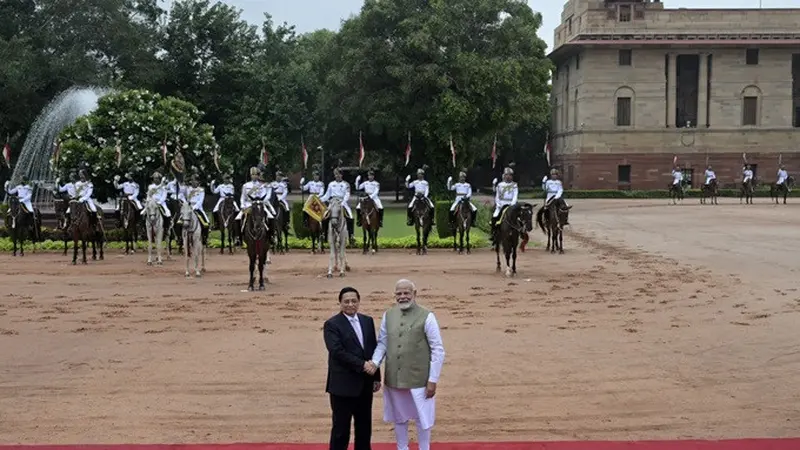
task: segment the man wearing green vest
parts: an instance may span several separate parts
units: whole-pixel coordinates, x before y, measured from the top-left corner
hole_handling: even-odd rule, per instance
[[[398,450],[408,450],[408,433],[409,419],[416,422],[420,450],[430,450],[431,432],[435,419],[435,394],[445,355],[439,327],[434,314],[416,303],[417,290],[413,282],[403,279],[397,282],[395,289],[396,304],[384,313],[379,333],[377,346],[373,354],[370,369],[374,374],[385,357],[384,378],[384,421],[394,424]]]

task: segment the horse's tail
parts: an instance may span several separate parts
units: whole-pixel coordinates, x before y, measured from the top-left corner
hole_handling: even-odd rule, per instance
[[[543,233],[547,233],[544,222],[545,208],[541,207],[537,212],[536,216],[536,220],[538,225],[542,231]]]

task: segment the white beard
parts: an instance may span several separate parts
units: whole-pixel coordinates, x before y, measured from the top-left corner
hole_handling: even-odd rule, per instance
[[[405,310],[409,309],[413,304],[413,302],[409,301],[410,302],[400,303],[399,302],[400,309]]]

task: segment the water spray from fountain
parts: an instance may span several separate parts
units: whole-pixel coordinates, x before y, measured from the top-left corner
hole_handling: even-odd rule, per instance
[[[53,202],[52,190],[55,186],[55,175],[50,162],[54,155],[55,147],[54,143],[62,130],[71,125],[78,119],[91,113],[97,108],[99,98],[111,92],[110,89],[95,87],[73,87],[61,93],[44,108],[30,129],[11,177],[12,183],[19,183],[23,176],[27,176],[31,183],[39,186],[34,191],[33,202],[37,207],[51,209]]]

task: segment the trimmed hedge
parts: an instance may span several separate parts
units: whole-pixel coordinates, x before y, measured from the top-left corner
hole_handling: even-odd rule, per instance
[[[564,197],[568,199],[664,199],[670,198],[668,190],[565,190]],[[719,189],[719,197],[739,198],[740,193],[739,189]],[[544,196],[544,192],[540,189],[528,194],[520,195],[527,199],[543,200]],[[685,198],[701,198],[701,189],[687,189],[685,192]],[[770,193],[769,189],[760,188],[755,190],[753,196],[761,198],[770,198]],[[800,190],[796,190],[789,193],[788,197],[800,197]]]
[[[454,231],[449,222],[449,210],[452,204],[452,200],[446,201],[437,201],[435,204],[435,224],[439,239],[453,238]],[[476,222],[474,226],[487,234],[491,234],[491,216],[493,212],[493,206],[477,202],[473,197],[473,202],[477,209],[477,213]]]
[[[386,249],[404,249],[416,247],[416,236],[409,236],[401,238],[378,238],[379,248]],[[452,239],[441,239],[433,235],[429,237],[428,248],[452,248]],[[63,251],[63,241],[59,240],[46,240],[37,244],[37,249]],[[311,249],[311,239],[299,239],[289,236],[289,246],[293,249]],[[488,241],[479,235],[471,238],[471,243],[474,248],[488,247]],[[9,238],[4,237],[0,239],[0,251],[4,252],[8,252],[12,250],[12,243]],[[117,241],[106,241],[105,249],[124,249],[124,243]],[[220,242],[218,238],[209,238],[209,248],[217,250],[220,246]],[[361,239],[356,238],[356,248],[350,247],[350,251],[360,251],[363,244]],[[139,249],[147,249],[147,241],[138,241],[136,247]],[[25,246],[29,252],[31,248],[31,243],[28,241]],[[72,249],[72,243],[68,241],[68,248]]]
[[[303,213],[304,203],[302,202],[296,201],[291,204],[291,223],[294,234],[297,238],[302,239],[306,239],[310,238],[311,234],[307,227],[303,223]]]

